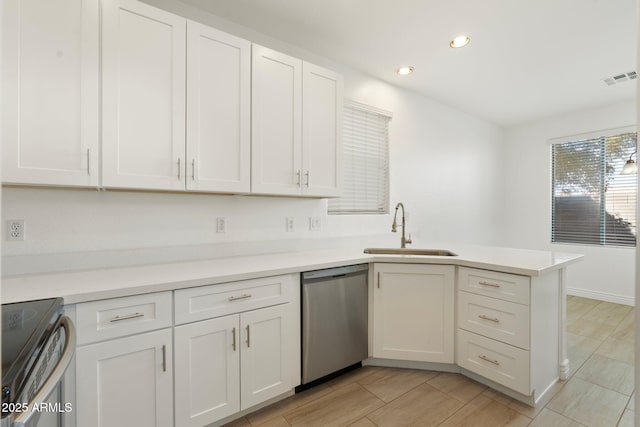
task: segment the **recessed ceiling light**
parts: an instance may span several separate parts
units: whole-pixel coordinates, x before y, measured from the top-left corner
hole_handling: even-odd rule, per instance
[[[455,48],[460,48],[465,46],[469,44],[470,40],[470,38],[466,35],[462,35],[455,37],[450,43],[450,47]]]
[[[397,74],[402,75],[407,75],[411,74],[414,70],[414,67],[412,66],[402,66],[397,69]]]

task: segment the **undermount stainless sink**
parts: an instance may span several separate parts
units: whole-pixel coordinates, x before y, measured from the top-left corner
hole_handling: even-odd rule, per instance
[[[448,250],[434,249],[424,249],[402,248],[368,248],[364,250],[364,253],[371,254],[401,255],[433,256],[456,256],[458,255]]]

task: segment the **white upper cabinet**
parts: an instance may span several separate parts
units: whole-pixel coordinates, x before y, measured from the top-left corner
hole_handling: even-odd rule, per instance
[[[301,130],[302,104],[302,60],[253,44],[252,56],[252,192],[283,195],[301,194],[302,181],[302,134]]]
[[[304,61],[303,66],[303,165],[304,177],[303,186],[305,195],[312,196],[339,196],[342,186],[342,122],[343,100],[343,80],[341,75]]]
[[[262,194],[317,197],[336,197],[342,189],[341,145],[343,81],[338,74],[165,11],[136,0],[5,0],[2,4],[2,109],[3,129],[2,176],[4,183],[154,190]]]
[[[316,196],[338,196],[341,190],[342,171],[341,164],[342,146],[341,139],[343,84],[342,77],[336,73],[269,49],[253,44],[252,79],[252,192],[266,194]]]
[[[185,156],[185,97],[186,19],[134,0],[109,0],[104,2],[102,51],[103,89],[103,129],[102,152],[103,156],[102,185],[108,187],[180,190],[185,188],[186,163]]]
[[[187,167],[186,189],[190,190],[203,191],[249,192],[250,188],[250,104],[251,43],[248,41],[189,20],[187,27]]]
[[[5,183],[98,186],[98,128],[99,24],[98,0],[2,0],[2,128],[2,178]]]

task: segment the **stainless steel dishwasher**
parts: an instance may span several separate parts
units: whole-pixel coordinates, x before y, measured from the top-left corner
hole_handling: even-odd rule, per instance
[[[358,363],[367,358],[368,350],[368,264],[363,264],[312,271],[302,273],[302,385],[306,384],[347,367]]]

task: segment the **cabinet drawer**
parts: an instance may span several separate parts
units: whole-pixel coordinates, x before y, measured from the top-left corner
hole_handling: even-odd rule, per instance
[[[510,274],[470,268],[459,267],[459,289],[473,293],[498,298],[504,300],[527,305],[529,304],[529,289],[530,281],[529,277]]]
[[[459,291],[458,296],[458,327],[527,350],[529,349],[529,307],[523,305],[487,297],[463,291]]]
[[[458,365],[525,395],[531,395],[529,372],[529,352],[482,336],[459,329],[457,341],[458,353]]]
[[[77,344],[79,345],[111,339],[118,337],[150,331],[171,326],[172,301],[170,292],[157,293],[118,298],[78,304],[76,308],[77,322]]]
[[[177,325],[270,306],[291,301],[294,292],[299,292],[299,275],[293,274],[235,282],[192,288],[175,291],[175,324]]]

